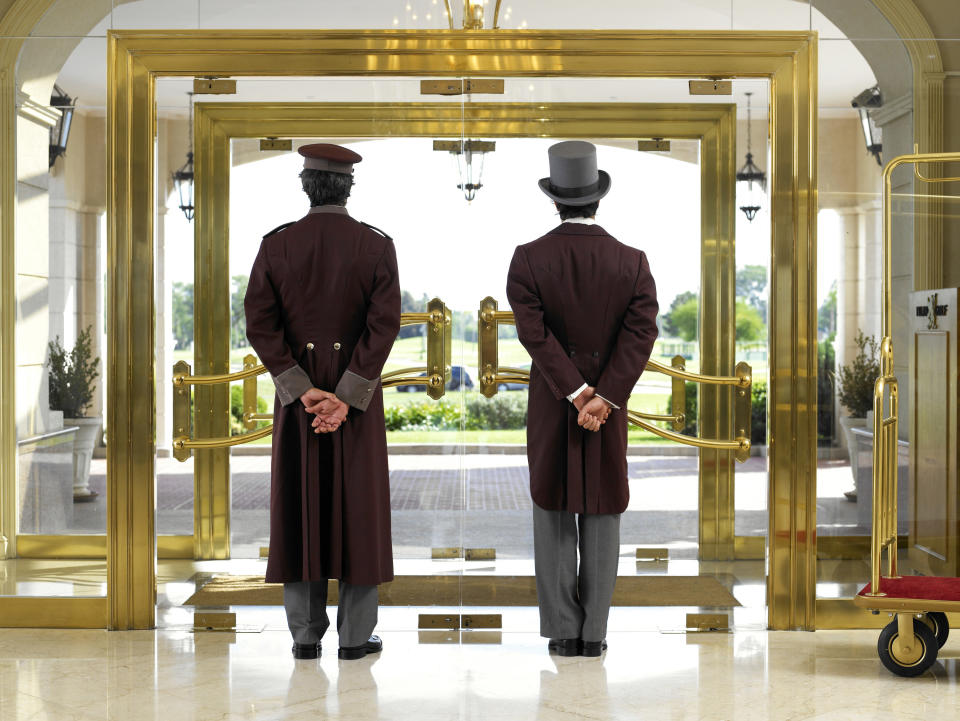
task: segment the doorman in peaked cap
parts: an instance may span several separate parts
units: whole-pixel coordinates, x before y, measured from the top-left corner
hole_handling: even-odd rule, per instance
[[[610,191],[611,178],[597,166],[596,148],[588,142],[567,140],[548,149],[550,176],[539,181],[541,190],[554,202],[563,222],[541,238],[516,248],[508,274],[507,297],[513,310],[519,339],[532,357],[529,392],[527,447],[533,509],[536,577],[542,636],[549,638],[548,649],[564,656],[600,656],[606,647],[605,634],[617,574],[620,514],[626,509],[629,496],[626,459],[628,399],[647,362],[657,336],[655,284],[644,253],[619,242],[594,221],[600,200]]]
[[[306,216],[265,235],[250,275],[245,301],[247,337],[276,384],[271,479],[271,530],[266,582],[284,584],[284,600],[296,658],[316,658],[321,652],[321,639],[329,624],[326,610],[328,579],[339,579],[338,634],[340,659],[356,659],[381,650],[383,642],[372,634],[377,621],[377,585],[393,579],[388,463],[380,374],[401,326],[400,290],[395,249],[390,236],[349,216],[345,206],[353,183],[353,165],[361,161],[359,154],[338,145],[312,144],[298,149],[305,160],[300,180],[312,206]]]

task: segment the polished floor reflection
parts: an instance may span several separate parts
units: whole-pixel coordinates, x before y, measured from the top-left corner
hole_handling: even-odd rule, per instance
[[[0,596],[39,596],[76,597],[105,596],[107,592],[107,567],[105,559],[21,559],[0,560]]]
[[[534,634],[463,632],[462,643],[438,643],[415,632],[382,632],[386,650],[379,656],[349,663],[336,659],[336,635],[328,634],[320,661],[293,661],[287,632],[229,633],[176,631],[136,632],[0,630],[0,717],[6,721],[81,721],[124,720],[231,721],[243,719],[414,719],[418,721],[614,719],[868,719],[872,720],[954,718],[959,703],[957,650],[949,640],[935,668],[918,679],[893,678],[876,660],[876,631],[767,632],[763,631],[691,635],[649,632],[611,632],[608,651],[601,659],[563,658],[548,655],[544,641]]]

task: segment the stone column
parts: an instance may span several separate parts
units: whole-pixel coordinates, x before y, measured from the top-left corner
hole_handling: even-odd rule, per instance
[[[899,433],[901,440],[908,440],[910,425],[909,351],[911,340],[909,294],[915,289],[915,269],[916,257],[915,236],[916,214],[921,209],[914,199],[914,194],[917,190],[913,177],[912,167],[898,169],[893,175],[892,260],[892,332],[894,351],[894,371],[899,383],[900,412]],[[913,152],[914,136],[913,94],[886,100],[883,107],[877,110],[874,116],[883,133],[883,157],[885,162],[897,156]],[[876,235],[882,239],[882,219]]]
[[[17,143],[17,170],[16,249],[15,253],[17,316],[15,335],[17,396],[16,401],[17,437],[21,439],[62,428],[62,413],[50,411],[47,368],[47,340],[50,336],[50,289],[48,164],[49,132],[59,118],[59,113],[32,99],[22,92],[18,92]]]

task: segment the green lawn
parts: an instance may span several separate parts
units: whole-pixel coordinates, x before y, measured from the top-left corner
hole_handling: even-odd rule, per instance
[[[468,431],[433,431],[425,432],[415,431],[409,432],[405,431],[387,432],[387,439],[389,444],[457,444],[461,443],[472,444],[506,444],[510,443],[521,444],[526,443],[526,432],[523,428],[518,430]],[[645,431],[637,429],[631,429],[628,433],[628,440],[630,444],[661,444],[670,442]]]

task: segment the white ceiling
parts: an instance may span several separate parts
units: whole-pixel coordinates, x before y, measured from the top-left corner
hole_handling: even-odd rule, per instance
[[[808,3],[791,0],[607,0],[589,5],[571,0],[546,3],[527,0],[504,0],[500,23],[502,27],[556,28],[715,29],[817,30],[821,36],[819,101],[822,116],[850,115],[850,98],[876,82],[868,63],[841,31]],[[254,28],[446,28],[442,0],[366,0],[362,2],[271,0],[267,14],[261,0],[141,0],[122,4],[115,0],[116,6],[80,41],[64,65],[57,82],[69,95],[78,97],[85,111],[99,114],[105,110],[106,36],[107,29]],[[733,98],[689,97],[686,81],[677,79],[507,79],[505,96],[475,98],[510,101],[737,102],[743,112],[746,91],[753,92],[754,117],[765,115],[767,81],[736,80]],[[421,100],[418,78],[347,78],[325,79],[299,78],[240,78],[237,96],[203,96],[205,102],[363,101],[398,102]],[[158,83],[158,105],[162,116],[185,115],[190,81],[166,78]],[[63,8],[54,8],[61,18],[75,0],[62,0]],[[455,19],[460,23],[461,1],[453,0]],[[584,18],[584,7],[590,7],[590,18]],[[488,19],[495,2],[488,1]],[[30,43],[61,42],[37,39]]]

